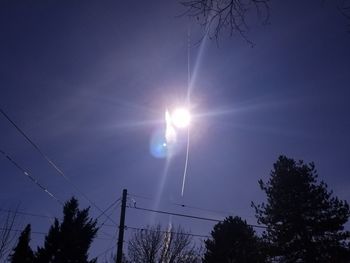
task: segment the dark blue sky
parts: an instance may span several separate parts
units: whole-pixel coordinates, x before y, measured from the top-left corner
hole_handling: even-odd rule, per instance
[[[257,184],[259,178],[267,179],[273,164],[280,154],[309,162],[314,161],[321,177],[340,198],[350,200],[348,166],[350,162],[350,106],[348,102],[350,95],[350,34],[346,32],[348,21],[339,13],[334,3],[313,0],[303,4],[293,1],[273,2],[271,6],[271,25],[252,24],[248,36],[256,45],[253,49],[242,39],[237,36],[221,39],[218,46],[215,41],[206,40],[191,47],[191,69],[193,77],[192,110],[197,117],[191,127],[191,139],[188,175],[184,198],[180,196],[184,159],[184,148],[170,162],[168,173],[164,175],[165,159],[155,159],[148,150],[152,133],[161,125],[153,120],[163,119],[166,106],[184,101],[187,90],[187,31],[190,26],[192,44],[200,39],[201,31],[199,26],[185,17],[176,17],[185,9],[176,1],[71,1],[0,1],[0,105],[9,115],[67,175],[79,188],[103,209],[120,196],[123,188],[151,199],[134,198],[139,206],[161,209],[218,218],[223,216],[207,211],[180,208],[173,204],[178,203],[214,210],[228,211],[255,223],[250,201],[264,201],[264,196]],[[57,174],[1,115],[0,122],[1,139],[0,146],[60,199],[66,200],[75,194],[84,208],[90,204]],[[0,206],[6,208],[20,204],[20,209],[28,212],[56,216],[61,216],[61,207],[24,176],[5,158],[1,158]],[[139,227],[159,221],[166,225],[170,217],[152,215],[129,209],[127,213],[127,225]],[[214,224],[172,217],[173,224],[182,224],[194,233],[208,234]],[[50,221],[31,217],[21,218],[23,224],[32,222],[34,231],[47,231]],[[98,240],[91,251],[94,256],[108,247],[111,241]],[[43,236],[33,235],[33,246],[41,244]],[[112,216],[118,220],[119,214],[117,209]],[[100,213],[91,207],[92,216]],[[114,235],[113,228],[103,230]]]

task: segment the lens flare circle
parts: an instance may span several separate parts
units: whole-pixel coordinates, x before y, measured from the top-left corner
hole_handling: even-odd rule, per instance
[[[178,154],[182,146],[181,142],[168,142],[166,138],[165,137],[165,129],[163,128],[159,128],[155,130],[154,130],[151,137],[149,146],[149,150],[152,156],[158,159],[163,159],[170,158]]]
[[[167,157],[168,153],[168,147],[166,140],[164,136],[164,130],[160,129],[154,131],[151,137],[149,148],[151,155],[156,158],[162,159]]]

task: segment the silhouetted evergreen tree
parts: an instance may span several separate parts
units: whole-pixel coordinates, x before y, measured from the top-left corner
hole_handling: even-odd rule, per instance
[[[88,261],[88,251],[93,239],[96,235],[98,229],[96,227],[96,220],[90,219],[88,214],[89,209],[78,210],[78,201],[73,198],[66,203],[63,210],[64,216],[62,223],[61,223],[56,219],[54,223],[51,227],[48,234],[45,239],[44,247],[38,248],[35,263],[61,263],[65,262],[78,263],[91,263],[96,262],[96,259]]]
[[[22,232],[18,240],[18,242],[16,246],[13,250],[12,254],[11,254],[9,259],[11,263],[33,263],[34,257],[33,251],[32,250],[29,245],[30,239],[31,227],[29,223],[24,230]]]
[[[305,164],[301,161],[297,162],[284,156],[280,156],[278,160],[274,165],[269,181],[265,184],[261,179],[259,182],[261,189],[267,194],[267,204],[263,203],[259,205],[252,204],[256,211],[258,222],[267,226],[267,230],[263,236],[270,245],[270,249],[269,253],[272,259],[278,262],[302,262],[306,263],[323,262],[349,262],[349,252],[348,243],[350,235],[348,231],[344,231],[344,225],[347,221],[350,214],[348,203],[333,196],[332,192],[327,190],[327,186],[323,181],[319,182],[317,180],[318,175],[313,163],[309,164]]]
[[[213,230],[211,233],[211,238],[205,241],[206,250],[203,261],[205,263],[256,263],[265,262],[263,253],[262,252],[262,242],[255,234],[254,230],[243,220],[239,217],[228,217],[222,222],[215,225]]]

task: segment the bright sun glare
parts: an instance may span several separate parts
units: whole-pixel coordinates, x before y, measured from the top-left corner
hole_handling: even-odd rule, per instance
[[[189,110],[185,108],[177,108],[179,109],[175,109],[171,115],[171,121],[174,126],[178,128],[184,128],[189,126],[191,120],[191,116]]]

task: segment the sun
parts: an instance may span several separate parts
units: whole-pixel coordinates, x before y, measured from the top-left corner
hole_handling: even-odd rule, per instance
[[[170,117],[171,117],[171,123],[177,128],[185,128],[189,126],[191,121],[191,115],[188,109],[184,108],[176,108],[172,113]]]

